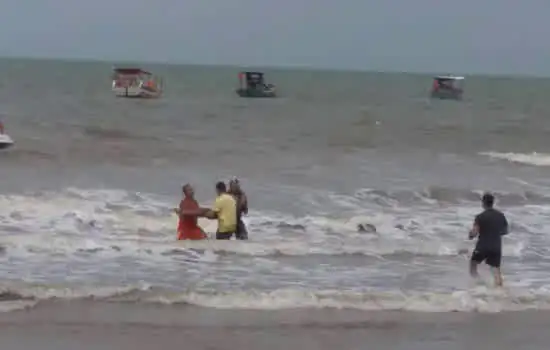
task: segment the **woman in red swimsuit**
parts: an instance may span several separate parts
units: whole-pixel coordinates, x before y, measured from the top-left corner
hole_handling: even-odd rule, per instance
[[[202,229],[198,226],[197,217],[200,216],[201,209],[194,197],[194,191],[191,185],[187,184],[183,186],[182,190],[184,198],[180,203],[179,207],[174,210],[179,216],[178,228],[177,229],[178,233],[177,240],[199,240],[206,239],[207,236]],[[192,211],[196,211],[197,215],[185,215],[179,214],[183,211],[189,212]]]

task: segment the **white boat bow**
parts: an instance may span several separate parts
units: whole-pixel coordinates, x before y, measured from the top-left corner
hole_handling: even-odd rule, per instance
[[[14,143],[10,136],[6,134],[0,134],[0,149],[4,149],[9,147],[13,145]]]

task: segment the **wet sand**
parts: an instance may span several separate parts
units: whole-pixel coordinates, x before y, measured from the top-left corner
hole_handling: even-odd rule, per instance
[[[438,313],[378,312],[343,310],[303,310],[265,311],[219,310],[183,305],[163,305],[124,303],[107,303],[87,301],[48,302],[28,310],[0,314],[0,335],[3,350],[70,350],[115,349],[119,350],[164,349],[301,349],[393,349],[424,350],[485,349],[547,349],[550,342],[550,312],[542,311],[513,312],[493,314],[467,313]]]

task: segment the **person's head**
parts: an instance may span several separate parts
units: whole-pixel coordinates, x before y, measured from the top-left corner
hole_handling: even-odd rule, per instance
[[[226,193],[227,191],[225,183],[220,181],[216,183],[216,191],[218,195],[223,194],[221,193]]]
[[[484,209],[488,209],[493,208],[494,203],[495,199],[493,195],[490,193],[485,193],[482,197],[482,205]]]
[[[239,193],[240,191],[240,184],[239,180],[235,177],[236,178],[232,178],[229,182],[229,189],[231,193]]]
[[[193,198],[194,196],[194,191],[193,187],[189,184],[185,184],[182,188],[182,192],[185,197],[188,198]]]

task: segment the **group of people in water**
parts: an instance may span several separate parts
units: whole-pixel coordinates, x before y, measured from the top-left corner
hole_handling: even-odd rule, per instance
[[[194,196],[194,189],[189,183],[182,187],[183,197],[178,208],[173,209],[179,215],[178,232],[177,240],[199,240],[208,239],[207,235],[198,224],[198,217],[203,217],[213,220],[217,220],[218,224],[216,235],[216,240],[230,240],[234,235],[237,240],[245,240],[249,238],[246,226],[242,220],[242,215],[248,214],[248,200],[237,178],[233,178],[228,185],[228,189],[224,182],[219,182],[215,185],[217,196],[212,208],[204,208],[199,205]],[[469,239],[477,238],[477,243],[470,259],[470,272],[473,277],[477,277],[477,266],[484,261],[491,268],[496,286],[502,286],[501,262],[502,256],[502,236],[508,234],[508,221],[502,212],[494,208],[495,197],[489,193],[484,193],[481,202],[484,210],[475,217],[473,226],[469,233]]]
[[[248,201],[245,193],[241,188],[239,180],[236,177],[229,181],[228,187],[224,182],[219,182],[215,185],[217,196],[212,208],[204,208],[199,205],[194,196],[194,188],[189,184],[185,184],[182,188],[183,197],[178,208],[173,209],[179,217],[177,232],[178,232],[177,240],[199,240],[208,239],[208,235],[204,231],[198,224],[198,217],[204,217],[213,220],[217,220],[218,224],[216,235],[216,240],[230,240],[234,235],[237,240],[244,240],[248,239],[248,234],[246,226],[242,220],[242,215],[248,214]]]

